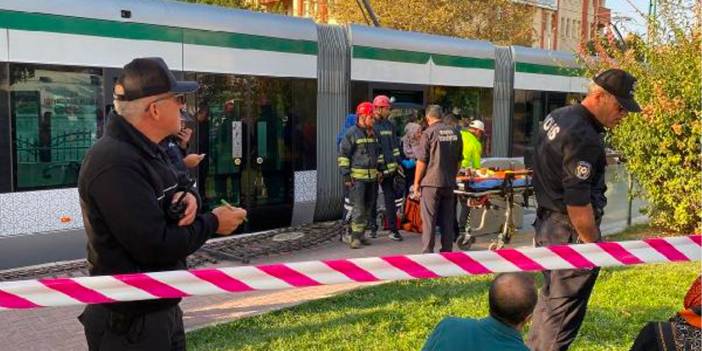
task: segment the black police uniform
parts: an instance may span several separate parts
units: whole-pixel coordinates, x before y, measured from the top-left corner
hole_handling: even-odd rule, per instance
[[[422,134],[416,160],[426,162],[426,171],[420,182],[421,192],[420,204],[421,208],[423,253],[430,253],[434,251],[435,229],[438,223],[441,230],[441,252],[448,252],[452,251],[455,233],[456,212],[455,208],[456,204],[454,190],[456,186],[456,177],[459,165],[462,159],[462,140],[459,133],[453,128],[441,122],[436,122],[427,128]]]
[[[539,131],[539,139],[534,155],[534,183],[538,206],[535,228],[535,246],[578,243],[579,237],[567,214],[566,206],[581,206],[592,205],[598,227],[606,202],[605,170],[606,160],[602,137],[603,127],[584,106],[578,104],[559,109],[548,115]],[[574,340],[586,313],[587,303],[599,272],[598,268],[590,270],[570,270],[544,271],[544,282],[535,311],[527,343],[532,350],[566,350]]]
[[[186,256],[197,250],[218,227],[218,219],[211,213],[197,215],[191,226],[179,227],[176,218],[172,219],[167,215],[174,193],[185,189],[185,185],[178,182],[178,178],[162,148],[152,142],[118,114],[110,119],[106,134],[87,153],[80,172],[78,183],[85,230],[88,238],[87,258],[91,275],[109,275],[125,273],[164,271],[186,269]],[[178,305],[180,299],[160,299],[87,306],[79,318],[84,327],[90,350],[185,350],[185,339],[181,311]]]

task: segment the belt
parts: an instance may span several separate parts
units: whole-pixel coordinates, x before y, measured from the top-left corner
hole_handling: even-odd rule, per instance
[[[548,217],[553,215],[560,216],[568,217],[567,213],[559,212],[561,211],[556,211],[542,207],[538,207],[537,210],[537,217],[541,219],[544,219]]]
[[[555,211],[547,208],[541,207],[537,207],[537,218],[544,219],[550,216],[568,217],[568,214],[559,211]],[[593,215],[596,220],[601,219],[605,211],[601,208],[593,207]]]

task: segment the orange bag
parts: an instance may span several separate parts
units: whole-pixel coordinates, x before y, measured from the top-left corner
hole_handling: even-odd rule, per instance
[[[420,205],[419,201],[411,198],[407,196],[405,204],[404,213],[406,222],[402,226],[402,230],[409,231],[418,233],[422,233],[422,223]]]

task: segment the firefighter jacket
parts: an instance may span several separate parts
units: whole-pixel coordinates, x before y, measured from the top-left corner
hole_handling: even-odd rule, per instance
[[[394,174],[397,170],[401,161],[402,161],[400,150],[400,145],[399,138],[396,136],[394,124],[386,118],[374,121],[374,129],[375,133],[378,137],[382,152],[386,165],[384,174]]]
[[[379,143],[373,132],[359,127],[358,125],[353,125],[346,133],[339,144],[338,163],[341,173],[345,180],[351,179],[361,181],[376,181],[380,172],[385,171],[385,167],[384,158],[381,152]]]

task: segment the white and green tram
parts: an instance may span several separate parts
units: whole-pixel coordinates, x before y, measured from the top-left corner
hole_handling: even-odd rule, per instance
[[[394,97],[397,108],[394,114],[400,123],[431,102],[462,109],[463,114],[486,121],[485,157],[521,157],[530,150],[539,123],[549,111],[581,98],[586,88],[572,54],[514,46],[505,48],[487,42],[362,26],[316,25],[313,20],[162,0],[5,0],[0,3],[0,267],[18,253],[18,247],[35,248],[50,257],[64,243],[80,242],[83,224],[75,182],[86,150],[102,135],[111,104],[111,93],[120,68],[135,57],[161,56],[182,79],[198,80],[203,88],[188,101],[189,111],[202,120],[190,126],[196,131],[190,144],[193,151],[208,154],[202,171],[196,173],[208,201],[223,199],[248,209],[250,219],[243,231],[254,231],[340,218],[342,199],[341,182],[337,171],[335,137],[347,113],[358,103],[381,93]]]

